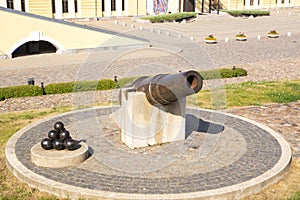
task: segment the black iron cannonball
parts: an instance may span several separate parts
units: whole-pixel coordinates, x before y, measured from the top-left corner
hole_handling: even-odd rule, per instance
[[[63,141],[59,139],[55,139],[52,143],[54,149],[59,150],[63,150],[64,148]]]
[[[52,141],[48,138],[44,139],[41,141],[41,147],[46,150],[50,150],[53,149]]]
[[[78,148],[78,142],[75,140],[71,138],[69,138],[65,140],[64,145],[66,149],[70,150],[74,150]]]
[[[64,124],[61,122],[59,121],[54,124],[54,129],[58,132],[62,131],[63,129],[64,131]]]
[[[64,129],[65,130],[62,130],[59,134],[60,141],[61,140],[63,141],[70,137],[70,135],[69,131],[68,131]]]
[[[48,133],[48,138],[53,141],[54,140],[59,138],[59,133],[58,132],[54,130],[50,130]]]

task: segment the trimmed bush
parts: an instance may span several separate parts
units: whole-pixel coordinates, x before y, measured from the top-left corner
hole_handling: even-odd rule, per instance
[[[247,71],[241,68],[231,69],[227,68],[223,68],[221,69],[213,70],[209,70],[201,71],[199,72],[203,79],[206,80],[216,79],[227,78],[238,77],[243,76],[247,76]]]
[[[48,94],[56,94],[69,93],[73,92],[74,88],[74,82],[68,82],[66,83],[55,83],[49,84],[45,86],[45,93]]]
[[[13,98],[31,96],[36,96],[43,95],[42,88],[38,86],[28,85],[23,85],[19,86],[15,86],[11,87],[0,88],[0,99],[1,101],[9,98]]]
[[[127,77],[125,78],[120,78],[122,79],[118,80],[118,84],[117,82],[119,88],[121,88],[130,83],[139,77]]]
[[[94,81],[81,81],[75,82],[59,83],[55,83],[47,85],[46,85],[45,89],[45,93],[48,94],[58,94],[76,92],[88,91],[99,90],[106,90],[113,89],[116,87],[116,83],[112,80],[108,79],[102,79],[104,80]]]
[[[108,79],[102,79],[104,80],[100,80],[98,81],[97,90],[106,90],[115,89],[116,87],[116,82],[112,80]]]
[[[270,11],[256,10],[222,10],[225,12],[229,13],[231,15],[236,17],[241,16],[251,16],[251,15],[255,17],[258,16],[268,16],[270,15]]]
[[[114,81],[109,79],[105,79],[97,81],[80,81],[76,82],[56,83],[49,84],[45,86],[45,94],[59,94],[77,92],[99,90],[107,90],[124,87],[125,85],[130,83],[139,77],[126,77],[128,78],[123,78],[118,81],[118,84]],[[34,96],[43,95],[42,88],[38,86],[26,85],[17,86],[11,87],[0,88],[0,101],[10,98],[24,97],[29,96]],[[208,70],[199,72],[204,80],[213,79],[227,78],[243,76],[247,76],[247,71],[241,68],[232,69],[222,68],[224,69]],[[291,85],[291,87],[299,87],[295,85]]]
[[[184,19],[187,19],[196,17],[196,13],[192,12],[183,12],[183,13],[165,14],[161,15],[149,16],[141,18],[141,19],[145,20],[149,20],[153,23],[171,22],[176,21],[180,21]]]

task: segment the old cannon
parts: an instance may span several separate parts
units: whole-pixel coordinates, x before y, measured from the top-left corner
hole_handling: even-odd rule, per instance
[[[199,73],[191,70],[192,71],[183,72],[176,74],[171,75],[169,74],[160,74],[153,77],[141,77],[132,82],[128,87],[133,87],[134,91],[145,92],[147,99],[153,106],[158,104],[163,105],[167,105],[173,102],[181,99],[189,95],[195,94],[200,91],[202,87],[203,81]]]
[[[117,124],[121,130],[121,141],[131,148],[137,148],[169,142],[183,140],[185,139],[185,124],[186,96],[194,94],[201,90],[203,82],[202,78],[198,72],[190,70],[192,71],[181,72],[176,74],[160,74],[153,77],[140,77],[127,86],[121,89],[120,94],[121,108],[114,112],[111,116]]]

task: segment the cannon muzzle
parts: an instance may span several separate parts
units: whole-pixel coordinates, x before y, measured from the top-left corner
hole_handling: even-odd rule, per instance
[[[160,74],[153,77],[141,77],[132,82],[129,86],[134,88],[135,91],[145,92],[148,101],[153,105],[157,105],[158,104],[163,105],[167,105],[173,102],[181,99],[189,95],[195,94],[201,90],[203,84],[203,80],[199,73],[195,71],[191,70],[191,71],[182,72],[177,74]]]

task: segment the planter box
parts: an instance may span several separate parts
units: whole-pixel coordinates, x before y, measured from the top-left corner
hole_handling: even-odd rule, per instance
[[[236,40],[239,41],[246,41],[247,39],[247,37],[236,37]]]
[[[268,34],[268,37],[271,38],[278,38],[279,36],[279,34]]]
[[[213,44],[217,43],[217,40],[205,40],[205,42],[209,44]]]

